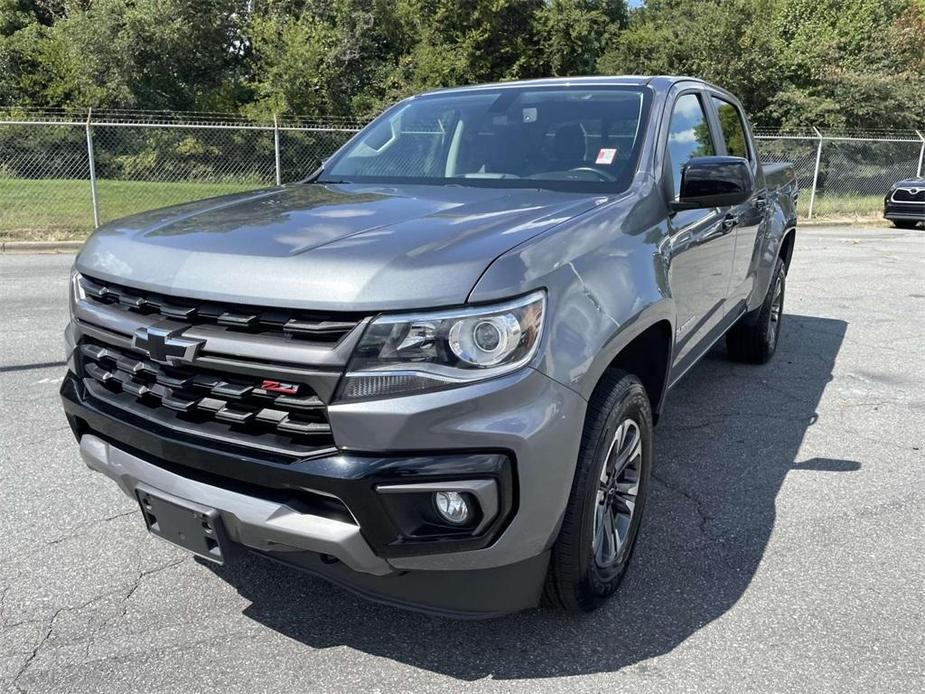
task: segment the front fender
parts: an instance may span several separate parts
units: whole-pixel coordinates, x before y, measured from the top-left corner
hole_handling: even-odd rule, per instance
[[[510,251],[496,260],[482,276],[470,295],[470,301],[491,301],[545,286],[548,293],[547,315],[543,341],[538,354],[536,368],[588,399],[602,374],[624,347],[644,330],[659,321],[675,324],[675,307],[668,288],[663,256],[659,252],[660,243],[667,233],[667,225],[651,197],[637,192],[632,205],[626,199],[603,205],[599,209]]]

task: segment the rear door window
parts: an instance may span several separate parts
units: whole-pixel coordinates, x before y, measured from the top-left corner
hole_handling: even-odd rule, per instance
[[[742,117],[738,108],[731,103],[717,97],[712,97],[713,104],[716,108],[723,137],[728,155],[749,159],[749,151]]]

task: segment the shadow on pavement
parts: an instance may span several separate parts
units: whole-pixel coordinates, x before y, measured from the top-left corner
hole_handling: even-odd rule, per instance
[[[775,498],[787,474],[793,470],[848,472],[860,469],[858,462],[828,459],[796,460],[805,432],[817,421],[817,405],[828,382],[847,327],[843,321],[788,314],[778,352],[770,364],[760,367],[730,364],[717,347],[672,392],[656,435],[656,478],[634,561],[617,596],[596,613],[576,617],[542,609],[489,621],[464,622],[423,615],[374,604],[297,571],[254,558],[229,567],[208,567],[253,603],[243,612],[250,618],[313,648],[342,646],[464,680],[532,678],[615,671],[669,651],[729,610],[748,589],[763,555],[775,521]]]

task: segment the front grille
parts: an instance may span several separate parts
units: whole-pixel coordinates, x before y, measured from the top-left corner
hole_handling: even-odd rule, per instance
[[[914,194],[911,189],[905,188],[899,188],[894,191],[892,198],[893,201],[898,202],[904,202],[921,203],[925,204],[925,187],[921,188],[918,188]]]
[[[190,325],[214,324],[222,326],[230,330],[261,334],[280,335],[288,338],[309,340],[313,342],[332,343],[337,342],[356,327],[363,317],[340,313],[336,319],[311,312],[186,299],[154,293],[96,280],[82,276],[79,281],[84,295],[94,302],[112,306],[124,311],[145,315],[160,316]]]
[[[77,349],[77,360],[86,385],[93,396],[142,418],[199,436],[216,439],[228,444],[256,447],[269,453],[302,457],[332,450],[334,443],[324,404],[308,384],[283,382],[251,376],[243,376],[190,365],[166,365],[154,362],[139,353],[84,337]]]

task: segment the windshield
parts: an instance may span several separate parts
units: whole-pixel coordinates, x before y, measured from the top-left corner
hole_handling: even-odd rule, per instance
[[[643,132],[650,91],[636,87],[503,87],[427,95],[403,102],[382,114],[328,162],[318,181],[473,185],[497,187],[543,188],[608,194],[624,190],[632,180]]]

